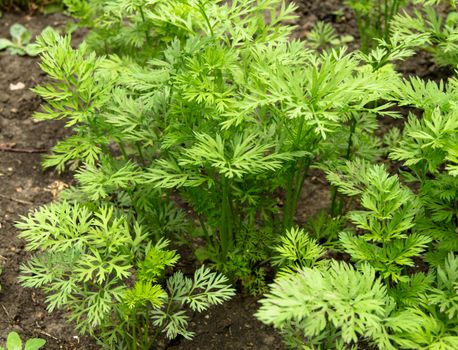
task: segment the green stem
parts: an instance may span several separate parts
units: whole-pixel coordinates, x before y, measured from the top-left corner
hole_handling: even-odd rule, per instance
[[[149,339],[149,323],[147,318],[144,320],[145,328],[143,332],[143,342],[142,346],[144,349],[148,349],[150,348]]]
[[[140,143],[138,142],[136,142],[136,147],[141,161],[143,165],[146,165],[145,158],[144,158]]]
[[[381,23],[381,4],[381,0],[378,0],[377,3],[377,10],[375,14],[375,22],[374,26],[376,30],[377,34],[378,37],[381,32],[382,32]],[[386,1],[388,0],[384,0],[386,5]]]
[[[214,37],[214,33],[213,28],[207,15],[204,7],[203,3],[199,1],[198,7],[200,12],[202,15],[210,31],[212,39]]]
[[[293,192],[294,174],[294,170],[291,170],[287,177],[286,195],[284,208],[283,221],[283,228],[284,230],[289,229],[292,225],[292,219],[291,215],[292,209],[291,210]]]
[[[330,213],[332,217],[336,217],[337,215],[337,189],[335,186],[331,186],[331,204]]]
[[[221,225],[220,237],[221,245],[221,250],[222,260],[225,261],[228,252],[233,241],[233,225],[232,210],[230,194],[230,182],[226,177],[222,176],[221,180],[222,192],[222,202]]]
[[[342,198],[338,197],[338,192],[336,187],[332,186],[331,191],[331,216],[334,217],[341,215],[343,206]],[[350,132],[347,144],[346,154],[345,155],[345,159],[350,160],[352,157],[351,151],[353,144],[353,136],[355,132],[356,128],[356,120],[352,117],[350,121]]]
[[[365,26],[364,30],[365,44],[366,50],[369,51],[372,45],[372,36],[374,35],[372,27],[372,23],[371,19],[370,14],[367,14],[363,17],[365,17]]]
[[[357,23],[358,30],[360,35],[361,49],[362,52],[366,52],[367,49],[366,44],[366,33],[365,26],[363,26],[363,23],[361,19],[361,15],[357,12],[355,10],[356,25]]]
[[[311,159],[309,156],[302,164],[298,174],[296,183],[294,191],[293,211],[292,214],[294,218],[294,214],[295,215],[300,197],[301,192],[308,174],[309,166],[310,168]]]
[[[208,231],[205,223],[201,215],[197,214],[198,219],[204,233],[207,244],[210,248],[213,245],[211,240],[210,235]]]
[[[149,43],[151,42],[151,38],[149,34],[148,26],[146,25],[146,21],[145,16],[143,11],[142,6],[139,6],[139,10],[141,15],[142,21],[145,26],[145,35],[147,43]]]
[[[390,37],[389,36],[390,24],[391,19],[399,12],[400,5],[401,5],[399,0],[394,0],[388,15],[387,25],[385,29],[386,38]]]
[[[389,13],[389,8],[388,1],[390,0],[385,0],[384,3],[384,26],[383,30],[384,34],[384,39],[387,40],[388,38],[389,33],[388,32],[389,28],[388,23],[390,18]]]
[[[122,141],[118,142],[119,147],[123,156],[126,161],[129,161],[129,158],[125,148],[122,142],[120,142]]]
[[[298,166],[288,174],[287,183],[283,222],[283,230],[290,229],[293,223],[303,186],[308,175],[308,172],[312,158],[308,157],[300,160]]]
[[[353,146],[353,136],[355,132],[356,128],[356,122],[355,118],[352,117],[350,121],[350,132],[348,140],[346,153],[345,158],[348,160],[352,159],[351,158],[351,150]]]
[[[136,331],[136,327],[137,326],[133,325],[132,330],[132,335],[133,339],[132,344],[132,348],[133,350],[137,350],[137,340]]]

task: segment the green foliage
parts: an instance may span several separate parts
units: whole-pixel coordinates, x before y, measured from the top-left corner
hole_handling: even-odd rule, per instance
[[[79,331],[97,337],[106,349],[147,349],[154,344],[160,331],[165,332],[171,339],[179,333],[189,338],[191,334],[186,330],[187,317],[183,308],[187,304],[192,310],[201,312],[211,305],[219,304],[232,296],[235,292],[227,283],[226,278],[203,267],[196,271],[193,283],[178,272],[167,280],[167,290],[162,287],[166,268],[174,266],[179,258],[175,251],[167,250],[168,242],[163,240],[152,246],[150,236],[137,222],[130,225],[125,215],[115,212],[113,207],[104,206],[94,210],[77,203],[61,202],[42,207],[28,217],[22,217],[17,226],[22,230],[21,237],[27,241],[26,249],[35,252],[31,260],[21,267],[22,273],[20,280],[23,286],[43,289],[47,295],[46,300],[49,312],[63,308],[70,310],[69,321],[75,321]],[[157,331],[152,336],[153,326]],[[176,324],[176,319],[182,320]]]
[[[338,250],[339,246],[338,240],[339,238],[339,233],[344,229],[347,219],[343,216],[333,216],[329,214],[327,210],[321,210],[318,214],[308,219],[304,227],[305,231],[309,232],[309,236],[313,237],[325,248],[329,248],[334,250]]]
[[[351,196],[360,195],[361,205],[364,210],[350,211],[347,216],[355,226],[362,231],[363,235],[356,235],[348,231],[340,233],[340,240],[344,248],[356,262],[368,262],[379,272],[384,279],[389,279],[395,282],[405,279],[403,272],[406,266],[414,266],[414,257],[420,256],[431,240],[429,236],[416,233],[412,234],[408,232],[415,226],[415,220],[420,211],[420,206],[417,198],[407,187],[400,185],[398,177],[389,175],[382,165],[370,165],[361,161],[352,163],[348,162],[343,166],[328,174],[329,181],[343,193]]]
[[[430,82],[423,82],[419,79],[410,79],[399,86],[395,95],[402,105],[412,106],[421,110],[423,115],[419,118],[411,114],[404,128],[402,138],[392,150],[390,157],[403,162],[410,172],[404,174],[405,178],[412,182],[418,183],[420,187],[419,198],[424,208],[424,214],[419,218],[416,229],[419,233],[428,235],[434,239],[434,247],[428,254],[428,260],[434,265],[440,265],[450,251],[457,251],[458,243],[456,232],[458,227],[457,216],[457,166],[458,162],[457,153],[458,110],[455,102],[458,92],[456,79],[450,79],[447,84]]]
[[[22,55],[35,56],[38,54],[33,44],[29,44],[32,37],[32,33],[25,27],[21,24],[15,23],[10,28],[9,33],[10,31],[11,40],[4,38],[0,38],[0,51],[6,49],[10,54],[17,55],[24,56]]]
[[[387,289],[376,275],[376,271],[369,264],[362,264],[359,272],[348,264],[334,261],[327,266],[316,268],[303,268],[296,273],[280,277],[271,287],[271,291],[261,301],[261,307],[255,316],[263,322],[272,325],[283,333],[286,341],[292,348],[311,349],[335,349],[356,348],[359,339],[364,338],[379,349],[395,349],[390,340],[391,329],[390,324],[396,316],[396,328],[408,331],[416,327],[415,320],[409,320],[409,312],[392,315],[391,320],[388,316],[391,309],[391,302],[387,294]]]
[[[440,174],[434,179],[425,180],[422,184],[420,191],[420,197],[425,209],[425,213],[419,220],[417,226],[417,231],[430,235],[433,239],[435,243],[434,248],[429,251],[427,255],[427,259],[432,265],[437,266],[441,264],[449,252],[453,252],[458,251],[458,245],[457,230],[458,224],[457,220],[458,214],[457,208],[458,188],[458,178],[447,174]]]
[[[436,280],[434,284],[430,285],[428,292],[419,294],[416,297],[420,296],[420,307],[414,311],[418,320],[419,327],[410,332],[402,332],[396,339],[397,344],[402,348],[415,348],[441,350],[457,348],[458,343],[457,320],[456,316],[458,301],[457,297],[458,275],[458,259],[454,254],[450,253],[441,267],[438,267]]]
[[[416,107],[424,111],[421,119],[411,114],[403,132],[404,136],[398,147],[394,148],[391,154],[392,159],[401,160],[414,171],[417,177],[424,179],[428,172],[437,173],[440,166],[444,165],[450,174],[454,176],[458,175],[458,159],[456,147],[458,124],[458,109],[454,101],[458,94],[457,81],[453,79],[445,87],[443,83],[424,82],[417,78],[413,78],[401,85],[396,93],[396,97],[400,99],[400,104]]]
[[[344,45],[354,40],[354,38],[350,35],[339,37],[331,24],[321,21],[317,21],[307,36],[307,45],[313,49],[325,49],[334,47]]]
[[[420,5],[420,9],[416,8],[412,13],[405,12],[396,16],[392,24],[394,35],[398,36],[401,40],[410,40],[415,37],[421,40],[416,47],[426,50],[431,53],[436,63],[442,66],[456,67],[458,56],[458,10],[456,1],[443,1],[450,4],[445,18],[442,12],[435,6],[442,1],[415,0],[415,2]]]
[[[286,273],[302,269],[308,267],[314,266],[319,258],[324,254],[325,250],[303,230],[298,228],[289,229],[284,236],[280,238],[280,242],[278,246],[274,247],[274,251],[277,255],[273,258],[273,264],[281,267],[283,272]]]
[[[392,18],[410,1],[406,0],[345,0],[345,4],[350,7],[354,11],[360,36],[361,46],[361,50],[366,53],[376,45],[377,39],[382,39],[389,40]]]
[[[338,38],[330,26],[319,22],[305,43],[289,40],[294,28],[281,22],[294,20],[295,6],[274,0],[135,0],[67,0],[68,12],[91,31],[83,44],[73,49],[70,36],[59,36],[52,28],[44,31],[33,47],[41,56],[41,67],[50,79],[34,89],[45,101],[36,117],[41,120],[63,120],[74,133],[57,144],[43,166],[75,171],[75,185],[62,194],[62,201],[39,209],[18,224],[33,259],[23,265],[22,285],[44,289],[49,309],[65,308],[80,330],[91,334],[107,349],[148,349],[154,346],[158,335],[192,337],[187,328],[191,312],[201,312],[230,298],[235,293],[227,281],[235,282],[252,294],[265,293],[272,265],[280,271],[256,316],[280,330],[291,347],[309,349],[355,349],[363,344],[376,349],[447,349],[456,348],[456,287],[458,139],[457,78],[435,84],[416,77],[404,78],[396,71],[396,61],[411,57],[419,46],[432,43],[431,34],[411,32],[389,22],[408,1],[346,1],[356,11],[364,52],[346,52],[343,38]],[[303,229],[295,226],[297,210],[311,167],[325,171],[330,184],[330,207],[307,219]],[[179,258],[166,238],[194,247],[197,258],[224,273],[227,278],[202,266],[191,276],[171,272]],[[399,117],[406,110],[410,113],[403,126],[386,132],[387,117]],[[432,25],[447,32],[454,24],[444,26],[431,16]],[[451,32],[441,38],[450,44],[455,38]],[[349,262],[331,261],[331,257]]]
[[[53,119],[67,119],[67,126],[75,126],[77,133],[56,145],[54,149],[55,154],[48,157],[44,163],[45,167],[55,167],[62,171],[66,163],[82,161],[93,166],[103,152],[107,152],[107,147],[109,140],[104,134],[104,124],[100,117],[96,119],[95,114],[103,105],[107,98],[106,93],[110,86],[110,82],[102,79],[98,79],[95,73],[96,68],[101,65],[102,59],[96,57],[93,53],[86,56],[87,49],[84,44],[77,49],[72,49],[70,43],[70,37],[61,37],[53,29],[49,28],[37,38],[36,49],[40,52],[41,62],[40,66],[53,80],[52,84],[37,87],[33,90],[48,102],[43,108],[43,112],[36,113],[35,118],[44,120]]]
[[[444,265],[437,269],[437,275],[418,273],[404,278],[395,285],[384,283],[372,266],[365,262],[359,265],[357,270],[350,265],[336,261],[322,260],[318,266],[284,270],[261,301],[261,307],[256,315],[262,322],[272,325],[281,332],[287,345],[292,348],[311,349],[340,349],[357,348],[362,341],[377,349],[450,349],[456,347],[458,338],[456,324],[458,283],[458,258],[450,253]],[[304,254],[310,249],[305,247],[296,250]],[[285,255],[285,249],[281,249],[279,258]]]
[[[232,277],[244,280],[244,284],[259,284],[248,275],[263,276],[271,241],[258,254],[244,248],[255,242],[257,232],[268,232],[274,235],[292,227],[302,187],[315,158],[327,150],[329,160],[343,153],[349,156],[365,152],[374,141],[378,115],[387,114],[390,104],[378,104],[374,102],[390,97],[386,82],[399,79],[393,70],[376,71],[361,62],[357,55],[335,50],[319,53],[308,50],[299,42],[287,42],[293,28],[281,25],[281,21],[293,19],[294,6],[270,0],[256,1],[246,0],[230,3],[199,1],[114,2],[98,1],[89,4],[83,1],[68,2],[69,11],[81,19],[81,23],[93,27],[92,36],[76,50],[70,47],[70,37],[62,37],[48,30],[36,42],[41,54],[43,70],[54,79],[48,84],[34,90],[46,100],[42,112],[35,114],[38,119],[64,119],[76,133],[55,146],[53,154],[45,158],[45,167],[79,169],[76,176],[80,184],[75,190],[73,199],[81,200],[81,192],[92,200],[120,205],[140,223],[158,227],[154,222],[165,211],[151,208],[170,208],[170,193],[178,193],[198,218],[199,226],[188,231],[201,235],[206,243],[205,251],[198,255],[204,260],[209,260]],[[271,194],[275,191],[285,191],[285,202],[282,208]],[[339,135],[340,142],[336,153],[327,142],[333,134]],[[181,224],[185,221],[180,216],[167,215],[167,220]],[[156,199],[150,202],[142,192],[146,190]],[[109,55],[99,57],[92,49]],[[270,22],[265,20],[266,13],[270,13]]]
[[[113,208],[103,207],[94,212],[81,205],[63,202],[42,207],[31,216],[23,218],[16,226],[22,230],[21,237],[27,241],[26,249],[33,251],[42,250],[43,252],[37,254],[27,263],[22,266],[22,284],[27,287],[41,287],[49,294],[46,299],[49,312],[64,306],[72,310],[71,319],[76,321],[78,327],[82,332],[86,332],[99,325],[111,313],[112,301],[121,299],[125,288],[122,282],[128,279],[135,264],[136,257],[142,254],[142,244],[147,240],[147,233],[137,224],[132,233],[124,216],[116,217]]]
[[[6,343],[6,348],[0,346],[0,350],[37,350],[41,348],[45,345],[46,341],[42,339],[38,338],[36,338],[28,339],[24,345],[23,347],[23,342],[17,332],[12,331],[8,335]]]
[[[433,289],[431,295],[429,296],[430,304],[438,306],[440,312],[444,313],[448,318],[450,320],[456,324],[456,317],[458,314],[458,258],[451,253],[450,253],[445,261],[444,266],[439,266],[437,270],[437,287]]]

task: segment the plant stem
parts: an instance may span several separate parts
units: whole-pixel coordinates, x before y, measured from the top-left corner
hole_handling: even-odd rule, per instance
[[[120,140],[118,143],[120,149],[123,156],[126,161],[129,161],[129,158],[125,148],[122,142]]]
[[[205,21],[210,31],[211,35],[211,37],[215,37],[214,36],[213,28],[207,15],[203,4],[200,0],[198,6],[199,10],[204,18]]]
[[[342,199],[338,196],[338,192],[336,187],[332,186],[331,191],[331,198],[332,196],[331,205],[331,216],[334,217],[340,216],[342,212],[343,204]],[[351,151],[353,144],[353,136],[355,132],[356,128],[356,119],[352,117],[350,120],[350,133],[348,139],[346,152],[345,159],[349,160],[353,157]]]
[[[145,324],[145,328],[143,334],[143,342],[142,346],[144,349],[148,349],[150,348],[149,343],[149,323],[147,318],[145,318],[144,323]]]
[[[307,178],[311,160],[309,156],[302,162],[300,170],[297,175],[297,179],[294,191],[292,216],[294,217],[298,204],[304,183],[305,183],[305,179]]]
[[[136,331],[136,327],[137,326],[133,325],[132,330],[133,343],[132,344],[133,347],[132,348],[133,350],[137,350],[137,340]]]
[[[283,224],[283,229],[285,230],[291,228],[297,209],[298,204],[304,183],[308,175],[308,171],[311,162],[311,158],[307,157],[299,161],[299,165],[292,170],[288,176],[287,183],[287,187],[285,203],[284,211]]]
[[[145,16],[142,7],[143,6],[139,6],[139,10],[141,15],[142,21],[145,26],[145,34],[146,40],[148,44],[151,42],[151,38],[150,37],[148,28],[146,24],[146,21]]]
[[[367,49],[366,44],[366,36],[365,29],[362,22],[361,17],[361,16],[356,10],[355,12],[356,22],[360,36],[361,46],[361,50],[362,52],[366,52]]]
[[[230,182],[226,177],[222,176],[221,178],[222,194],[222,201],[221,224],[220,233],[221,249],[222,261],[225,261],[228,252],[231,245],[233,241],[233,225],[232,208],[230,194]]]
[[[387,40],[388,38],[389,32],[388,34],[389,28],[389,27],[388,23],[390,19],[389,12],[389,8],[388,1],[390,0],[385,0],[384,3],[384,29],[383,27],[384,35],[384,39]]]
[[[136,147],[141,161],[143,165],[146,165],[145,158],[144,158],[140,143],[138,142],[136,142]]]
[[[209,247],[213,245],[211,240],[210,235],[208,231],[205,223],[201,215],[197,214],[198,219],[204,233],[207,244]]]
[[[350,121],[350,132],[347,144],[347,148],[345,158],[348,160],[352,159],[351,158],[351,151],[353,144],[353,136],[355,132],[356,128],[356,122],[355,118],[352,117]]]
[[[292,219],[291,215],[292,209],[291,210],[294,178],[294,171],[292,171],[288,174],[287,181],[286,194],[284,210],[283,217],[283,229],[285,230],[291,227],[292,223]]]

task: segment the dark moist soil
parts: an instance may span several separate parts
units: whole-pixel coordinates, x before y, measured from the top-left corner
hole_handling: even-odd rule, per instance
[[[343,5],[344,0],[295,0],[298,7],[297,13],[299,16],[295,23],[297,27],[292,38],[305,38],[318,20],[332,24],[339,36],[348,35],[352,35],[355,40],[347,44],[350,50],[354,50],[358,48],[359,38],[359,33],[356,25],[356,21],[352,10]],[[415,75],[423,79],[438,81],[453,75],[453,70],[435,65],[430,54],[423,52],[418,53],[404,61],[396,63],[397,70],[405,76]],[[447,5],[442,4],[438,10],[445,14],[447,10]],[[406,11],[411,11],[413,7],[409,7]]]
[[[0,149],[14,149],[0,152],[0,261],[3,265],[3,273],[0,277],[0,336],[3,341],[9,332],[15,330],[24,338],[39,337],[46,339],[45,349],[87,350],[98,349],[93,340],[78,335],[73,326],[66,323],[64,312],[47,313],[43,294],[38,291],[22,288],[17,281],[20,264],[26,261],[29,255],[24,249],[24,242],[18,238],[14,223],[20,215],[24,215],[30,210],[53,200],[60,190],[71,182],[71,177],[59,175],[53,171],[42,171],[40,162],[43,152],[48,150],[66,134],[61,122],[37,122],[32,119],[32,113],[39,108],[40,100],[30,89],[44,80],[36,58],[12,56],[5,52],[0,52]],[[170,343],[162,342],[158,349],[191,350],[217,350],[234,349],[276,350],[285,349],[278,334],[272,329],[258,322],[253,316],[258,307],[256,298],[239,295],[232,300],[203,314],[194,315],[190,323],[190,330],[197,333],[192,341],[176,340]],[[304,38],[317,20],[331,22],[340,35],[348,34],[354,36],[357,44],[358,36],[352,12],[342,6],[342,0],[301,0],[299,4],[296,38]],[[305,184],[296,221],[301,224],[320,210],[329,206],[329,190],[323,177],[319,172],[313,172]],[[8,37],[8,27],[14,23],[24,24],[37,35],[45,26],[63,27],[68,19],[60,13],[48,16],[37,15],[33,16],[6,14],[0,18],[0,37]],[[422,77],[436,80],[443,75],[432,63],[427,55],[421,54],[399,68],[406,75],[414,72]],[[23,83],[25,88],[18,90],[10,89],[19,83]],[[184,271],[190,270],[189,266],[181,266]]]
[[[0,336],[4,339],[10,331],[17,331],[22,338],[39,337],[48,340],[45,349],[96,349],[90,341],[78,335],[72,326],[65,323],[62,312],[50,314],[46,311],[42,293],[35,290],[22,288],[18,283],[19,265],[27,260],[29,255],[24,249],[24,242],[17,237],[18,232],[13,225],[20,215],[25,215],[28,211],[52,200],[59,190],[68,182],[68,178],[58,176],[54,171],[42,172],[41,167],[42,152],[53,146],[65,133],[62,122],[36,122],[31,117],[40,105],[40,99],[30,89],[42,81],[44,76],[38,66],[38,60],[27,56],[21,57],[2,52],[0,58],[0,149],[0,180],[0,257],[4,270],[0,278]],[[48,25],[61,26],[65,24],[66,18],[60,14],[46,17],[5,14],[0,20],[0,37],[9,37],[8,28],[15,23],[25,24],[35,35]],[[18,83],[24,84],[24,89],[14,90]],[[16,151],[4,151],[9,148]]]

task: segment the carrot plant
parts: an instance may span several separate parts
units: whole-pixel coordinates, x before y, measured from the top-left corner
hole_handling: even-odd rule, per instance
[[[396,16],[393,21],[393,29],[394,35],[398,36],[401,40],[408,41],[415,37],[419,39],[417,47],[431,53],[435,62],[439,65],[452,68],[456,66],[458,55],[458,3],[453,0],[448,1],[434,0],[417,0],[418,7],[411,14],[404,11]],[[436,5],[442,3],[447,6],[447,11],[440,11]]]
[[[432,239],[425,234],[409,234],[410,230],[414,227],[416,218],[420,215],[420,205],[418,200],[408,188],[401,185],[396,177],[390,176],[381,165],[369,166],[363,162],[348,163],[335,172],[329,172],[328,179],[343,193],[352,196],[357,195],[361,196],[361,205],[364,210],[350,211],[347,215],[356,228],[365,233],[356,237],[352,232],[341,232],[340,238],[343,248],[355,260],[359,263],[364,262],[371,264],[384,280],[390,283],[404,280],[403,273],[408,266],[414,266],[413,258],[420,256]]]
[[[446,83],[423,82],[418,79],[412,78],[398,87],[396,94],[401,104],[414,107],[420,110],[423,114],[420,118],[411,114],[403,131],[403,136],[390,154],[391,158],[401,161],[405,164],[406,170],[403,174],[407,181],[414,183],[419,187],[419,195],[424,207],[424,211],[418,226],[418,232],[427,232],[434,240],[434,244],[427,256],[429,261],[434,265],[439,265],[450,252],[456,251],[458,247],[456,234],[458,226],[457,198],[456,194],[458,189],[457,185],[458,165],[457,151],[458,111],[455,101],[458,91],[458,83],[455,77],[451,79]]]
[[[345,4],[354,10],[357,25],[360,36],[361,51],[366,52],[377,46],[376,41],[378,39],[388,40],[390,35],[391,23],[392,20],[398,13],[410,1],[406,0],[346,0]]]
[[[456,218],[457,111],[455,102],[457,90],[456,78],[450,78],[447,83],[426,81],[413,77],[396,81],[392,85],[391,100],[400,106],[412,108],[403,130],[393,129],[384,140],[389,145],[388,158],[398,161],[399,175],[391,175],[384,166],[355,156],[351,161],[329,163],[325,167],[328,179],[343,195],[359,198],[355,208],[345,214],[349,224],[339,235],[340,246],[333,246],[334,250],[347,253],[355,265],[342,264],[321,253],[323,248],[310,241],[310,232],[303,237],[287,232],[276,250],[278,256],[274,260],[284,261],[286,255],[294,258],[292,268],[282,270],[261,303],[257,316],[262,322],[272,325],[280,331],[291,348],[328,349],[359,348],[359,344],[367,344],[378,349],[452,349],[458,346],[456,327],[457,276],[456,237],[458,222]],[[302,263],[303,256],[312,258],[306,264]],[[352,294],[356,288],[365,288],[356,292],[357,296]],[[372,324],[363,324],[370,319]]]
[[[245,0],[227,4],[211,1],[135,3],[123,2],[69,3],[70,11],[79,14],[82,23],[91,23],[94,30],[88,41],[77,49],[70,48],[70,37],[61,37],[50,30],[40,38],[37,45],[42,53],[42,68],[55,80],[34,90],[48,101],[37,117],[41,119],[65,119],[76,133],[56,145],[54,153],[45,159],[44,166],[78,169],[76,178],[81,183],[70,195],[116,202],[138,220],[159,227],[170,227],[182,237],[185,219],[178,208],[173,207],[172,195],[177,194],[192,210],[198,224],[187,231],[204,239],[206,245],[197,252],[200,259],[211,261],[235,278],[249,281],[253,268],[260,277],[276,234],[293,226],[301,191],[310,169],[335,133],[339,135],[338,151],[326,152],[329,161],[345,153],[348,158],[372,142],[371,136],[379,114],[387,114],[390,103],[375,103],[389,97],[388,81],[398,79],[394,70],[376,71],[361,63],[360,57],[340,49],[320,53],[307,49],[301,42],[287,42],[293,28],[280,23],[293,17],[294,6],[267,0],[256,2]],[[265,236],[264,245],[257,247],[260,236]],[[168,226],[167,219],[179,224]],[[270,14],[270,22],[265,21],[266,12]],[[109,56],[98,56],[96,52],[104,52]],[[165,27],[171,38],[164,36]]]
[[[90,209],[84,205],[64,201],[40,208],[27,217],[22,217],[17,226],[22,230],[21,237],[27,241],[26,249],[35,253],[30,260],[22,266],[21,284],[26,287],[42,288],[47,294],[46,300],[49,312],[64,308],[69,311],[69,320],[75,322],[78,330],[83,333],[88,333],[97,339],[103,347],[113,349],[149,349],[156,344],[161,331],[171,340],[179,334],[190,340],[193,334],[187,330],[188,316],[183,309],[187,308],[200,312],[206,310],[209,306],[222,303],[234,294],[233,288],[228,285],[226,278],[204,267],[199,268],[191,279],[178,272],[166,278],[166,269],[174,266],[180,258],[175,251],[167,249],[169,241],[161,240],[152,245],[151,233],[137,223],[130,223],[126,216],[116,212],[115,207],[103,206]]]

